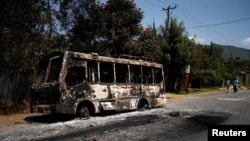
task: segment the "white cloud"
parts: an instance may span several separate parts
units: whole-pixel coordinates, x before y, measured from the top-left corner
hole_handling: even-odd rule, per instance
[[[204,44],[206,40],[201,38],[199,38],[196,36],[189,36],[190,41],[192,39],[194,39],[195,43]]]
[[[248,37],[244,39],[242,41],[243,46],[244,45],[250,45],[250,37]]]

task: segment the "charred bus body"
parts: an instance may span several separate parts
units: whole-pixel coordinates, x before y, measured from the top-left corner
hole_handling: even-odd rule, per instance
[[[132,56],[124,55],[120,58],[116,58],[101,56],[95,53],[89,53],[91,54],[66,51],[56,51],[46,56],[39,62],[37,74],[35,77],[32,87],[31,98],[31,112],[52,113],[63,113],[76,114],[82,117],[87,117],[93,114],[111,110],[115,111],[134,110],[147,107],[148,108],[164,106],[163,105],[167,103],[165,95],[163,95],[164,78],[163,74],[163,65],[151,61],[145,60],[145,58],[137,58]]]

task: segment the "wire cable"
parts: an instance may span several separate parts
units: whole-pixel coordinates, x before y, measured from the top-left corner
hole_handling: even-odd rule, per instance
[[[222,25],[231,23],[243,21],[248,20],[250,20],[250,16],[249,18],[245,18],[236,20],[229,21],[220,23],[207,25],[203,25],[191,27],[186,27],[189,28],[195,28],[208,27]]]

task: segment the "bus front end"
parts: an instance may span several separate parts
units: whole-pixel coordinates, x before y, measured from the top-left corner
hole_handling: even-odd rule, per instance
[[[53,54],[42,59],[39,63],[37,72],[35,76],[34,77],[34,81],[31,87],[31,91],[30,100],[31,98],[30,111],[32,113],[54,113],[56,110],[56,104],[59,103],[60,99],[60,88],[59,77],[62,66],[63,58],[62,60],[62,55],[58,53],[59,54]]]

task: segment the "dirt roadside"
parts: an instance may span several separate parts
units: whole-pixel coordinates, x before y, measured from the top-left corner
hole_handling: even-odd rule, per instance
[[[167,95],[167,104],[172,104],[180,102],[182,102],[188,98],[186,97],[192,96],[209,95],[221,93],[223,93],[222,91],[218,90],[212,90],[214,91],[209,91],[201,92],[186,94],[173,94],[169,93],[165,94]]]
[[[35,116],[44,115],[40,113],[29,113],[28,110],[24,110],[23,113],[14,114],[6,115],[0,115],[0,132],[8,130],[8,129],[17,127],[19,125],[28,122],[25,119],[25,118]],[[220,92],[219,89],[218,91],[200,92],[198,92],[194,94],[188,94],[184,95],[176,94],[171,94],[167,93],[167,100],[168,100],[167,104],[172,104],[184,101],[186,100],[188,96],[193,95],[209,95],[214,94]]]

